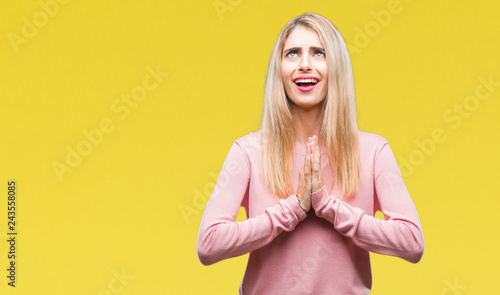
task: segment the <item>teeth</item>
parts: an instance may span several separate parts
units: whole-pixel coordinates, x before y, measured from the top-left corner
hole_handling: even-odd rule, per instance
[[[315,79],[298,79],[293,82],[298,83],[316,83],[319,81]]]

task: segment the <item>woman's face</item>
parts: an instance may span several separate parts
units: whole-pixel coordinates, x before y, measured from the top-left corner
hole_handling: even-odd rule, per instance
[[[315,107],[325,99],[327,92],[327,84],[328,86],[327,75],[328,71],[324,48],[317,33],[313,30],[304,26],[299,25],[293,30],[285,41],[284,48],[282,55],[281,70],[282,78],[286,94],[294,104],[303,109],[309,109]]]

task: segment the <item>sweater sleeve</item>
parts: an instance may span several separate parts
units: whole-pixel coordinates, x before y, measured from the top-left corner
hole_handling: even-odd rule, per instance
[[[419,262],[423,256],[424,246],[424,239],[418,214],[414,204],[405,185],[397,163],[389,144],[386,142],[376,156],[374,167],[374,181],[375,197],[378,201],[381,210],[384,214],[386,221],[367,214],[361,209],[353,206],[333,196],[329,196],[325,185],[318,191],[311,194],[312,206],[318,216],[326,219],[333,223],[335,229],[345,236],[351,238],[356,245],[366,250],[381,254],[396,256],[413,263]]]
[[[267,245],[279,234],[283,231],[292,231],[300,221],[307,216],[300,208],[295,195],[291,195],[285,199],[281,199],[272,206],[265,209],[263,213],[243,221],[234,222],[244,199],[248,194],[248,189],[250,178],[250,167],[245,154],[240,145],[235,141],[231,147],[221,169],[216,185],[206,205],[201,221],[197,239],[197,254],[200,261],[203,265],[209,265],[222,260],[242,255]]]

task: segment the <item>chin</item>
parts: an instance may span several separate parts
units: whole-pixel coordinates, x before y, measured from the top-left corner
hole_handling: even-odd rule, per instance
[[[308,98],[296,98],[292,99],[288,96],[287,95],[288,100],[297,106],[305,108],[309,108],[314,107],[322,103],[323,99],[311,99],[310,97]]]
[[[315,103],[309,102],[299,102],[294,104],[301,109],[306,109],[304,110],[311,109],[317,107],[322,103],[320,102]]]

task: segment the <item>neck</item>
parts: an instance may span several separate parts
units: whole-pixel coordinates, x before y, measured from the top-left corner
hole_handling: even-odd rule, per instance
[[[308,138],[315,135],[319,137],[320,126],[321,124],[320,120],[321,110],[320,108],[313,108],[309,109],[293,108],[292,110],[292,114],[295,126],[295,134],[296,136],[295,141],[295,145],[305,149],[306,143],[308,142]]]

